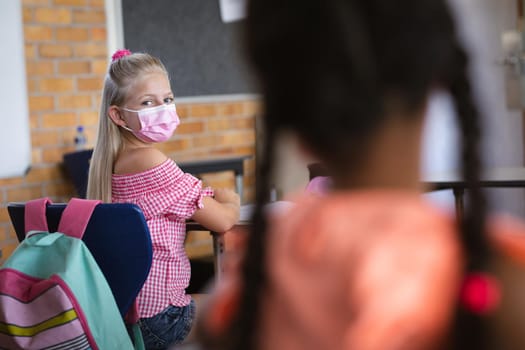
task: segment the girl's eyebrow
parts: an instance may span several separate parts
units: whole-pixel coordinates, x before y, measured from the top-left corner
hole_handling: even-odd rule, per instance
[[[143,94],[145,95],[141,95],[140,94],[139,99],[156,97],[158,95],[152,94]],[[172,91],[168,91],[170,92],[166,92],[163,94],[160,95],[162,96],[172,96],[174,95]]]

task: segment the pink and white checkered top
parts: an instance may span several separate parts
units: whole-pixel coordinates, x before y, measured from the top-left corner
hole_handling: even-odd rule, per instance
[[[150,232],[153,251],[153,260],[149,275],[137,299],[140,317],[150,317],[157,314],[169,305],[184,306],[190,303],[191,297],[184,292],[190,281],[190,264],[184,248],[184,243],[186,232],[186,220],[192,217],[196,210],[203,207],[202,197],[214,195],[211,188],[202,188],[202,182],[190,174],[185,173],[177,166],[173,160],[169,159],[155,167],[139,173],[118,175],[113,173],[112,180],[112,202],[117,203],[133,203],[138,205],[144,213]]]

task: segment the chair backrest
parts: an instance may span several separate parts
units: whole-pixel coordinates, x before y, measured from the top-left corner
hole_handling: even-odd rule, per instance
[[[152,256],[152,245],[148,227],[143,214],[139,207],[133,204],[114,204],[105,203],[97,205],[86,228],[83,240],[95,259],[104,275],[112,291],[120,312],[124,316],[133,304],[147,277],[151,266]],[[26,234],[24,221],[25,209],[25,203],[8,203],[8,211],[17,236],[20,242],[24,239]],[[65,203],[47,204],[46,214],[49,232],[56,232],[63,210],[67,207]]]
[[[89,169],[89,164],[93,153],[93,149],[88,149],[84,150],[68,153],[63,155],[63,162],[66,172],[70,177],[74,186],[76,191],[79,198],[86,198],[87,185]]]

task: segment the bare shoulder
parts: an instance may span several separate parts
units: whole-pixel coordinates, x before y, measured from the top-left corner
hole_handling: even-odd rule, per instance
[[[146,147],[142,148],[138,148],[126,150],[121,153],[115,163],[114,174],[129,174],[138,173],[156,167],[167,160],[167,156],[156,148],[150,147]]]

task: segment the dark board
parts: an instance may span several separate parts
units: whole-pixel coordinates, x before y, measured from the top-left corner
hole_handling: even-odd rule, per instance
[[[240,32],[244,21],[228,23],[221,22],[219,0],[122,0],[122,15],[125,47],[133,51],[147,52],[160,58],[170,73],[172,88],[176,96],[180,97],[214,95],[256,93],[255,88],[241,53]]]

